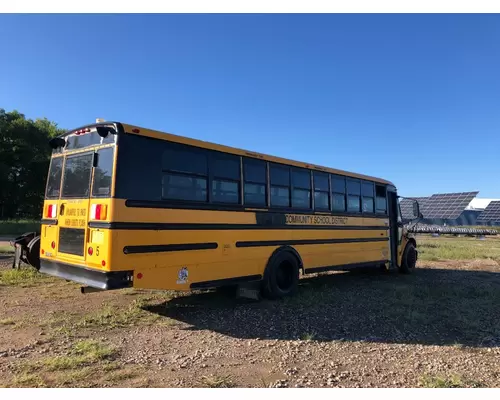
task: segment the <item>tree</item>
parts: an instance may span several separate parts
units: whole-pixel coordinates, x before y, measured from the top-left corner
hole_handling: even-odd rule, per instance
[[[40,216],[51,152],[48,142],[50,138],[61,134],[65,131],[58,128],[56,124],[44,118],[35,120],[26,119],[24,115],[16,111],[8,112],[0,108],[0,218],[4,219],[13,218],[39,218]]]

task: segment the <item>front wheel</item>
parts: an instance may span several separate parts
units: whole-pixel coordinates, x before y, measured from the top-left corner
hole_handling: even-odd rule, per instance
[[[417,256],[417,252],[415,247],[413,243],[411,243],[411,242],[407,244],[405,249],[403,253],[400,271],[407,274],[412,273],[416,267]]]

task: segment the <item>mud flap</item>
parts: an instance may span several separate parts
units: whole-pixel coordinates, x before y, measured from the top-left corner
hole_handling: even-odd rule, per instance
[[[33,267],[38,270],[40,268],[39,245],[40,237],[38,232],[29,232],[17,237],[9,243],[15,248],[14,258],[12,266],[13,269],[21,269],[21,262],[29,265]]]

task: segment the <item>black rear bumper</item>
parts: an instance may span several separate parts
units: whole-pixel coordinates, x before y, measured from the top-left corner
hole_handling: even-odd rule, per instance
[[[85,267],[75,266],[59,262],[42,259],[40,261],[40,272],[53,276],[76,282],[85,285],[95,288],[105,290],[110,290],[131,287],[132,283],[133,271],[122,271],[108,272],[91,269]]]

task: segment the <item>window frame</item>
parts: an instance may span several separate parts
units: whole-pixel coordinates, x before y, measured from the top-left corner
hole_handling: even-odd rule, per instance
[[[364,214],[374,214],[375,212],[375,183],[371,181],[363,180],[361,182],[361,212]],[[363,207],[365,198],[366,199],[371,199],[372,205],[372,210],[370,211],[364,211]],[[367,191],[365,194],[365,190],[367,185],[371,185],[371,196],[367,195],[368,193]]]
[[[210,180],[210,150],[198,148],[197,147],[168,141],[165,148],[162,153],[161,166],[161,197],[162,201],[166,201],[174,203],[179,203],[188,202],[191,204],[210,204],[211,187]],[[166,175],[184,176],[193,178],[204,179],[206,184],[206,199],[202,201],[198,200],[171,198],[165,197],[165,187],[164,183]],[[205,169],[206,173],[202,174],[198,172],[192,172],[182,171],[178,169],[167,169],[164,162],[165,153],[169,151],[176,151],[176,148],[186,153],[199,154],[203,154],[205,157],[206,167]]]
[[[297,210],[305,210],[309,211],[313,209],[312,190],[312,171],[309,169],[297,167],[290,167],[290,208]],[[295,190],[302,192],[307,192],[309,196],[308,195],[309,207],[295,206],[293,201]],[[294,183],[294,176],[293,178],[294,173],[301,174],[308,173],[308,187],[296,185]]]
[[[362,180],[357,178],[347,177],[346,178],[346,209],[348,213],[357,214],[362,214],[362,194],[361,196],[362,191],[361,189],[362,187],[361,182],[362,184]],[[349,200],[351,196],[353,197],[357,197],[359,206],[357,211],[351,210],[349,208]],[[349,188],[349,183],[354,183],[358,185],[359,185],[359,192],[356,193]]]
[[[241,157],[242,195],[242,204],[245,206],[268,208],[270,205],[269,190],[270,192],[269,183],[269,173],[268,162],[264,160],[257,159],[249,157]],[[247,184],[252,185],[264,186],[264,202],[260,204],[250,202],[249,204],[246,200],[246,194],[245,190]],[[245,172],[247,164],[253,164],[258,165],[262,164],[264,168],[264,182],[258,181],[254,179],[246,177]]]
[[[242,205],[241,186],[242,169],[241,166],[241,156],[235,155],[230,153],[226,153],[210,150],[208,150],[208,174],[209,178],[208,191],[208,201],[210,204],[235,206],[236,205]],[[215,181],[224,182],[231,182],[237,184],[237,192],[238,198],[237,202],[227,202],[214,200],[214,195],[213,193]],[[221,159],[233,159],[237,161],[238,167],[237,180],[233,177],[223,176],[215,173],[215,163],[218,156]]]
[[[332,207],[332,203],[331,178],[330,180],[331,174],[325,172],[313,170],[312,172],[313,184],[312,186],[313,196],[314,211],[326,212],[331,211]],[[326,192],[327,200],[327,208],[318,208],[316,204],[316,193],[325,194]],[[316,176],[322,176],[323,174],[327,180],[327,189],[316,189]]]
[[[94,194],[96,179],[96,172],[95,174],[96,167],[93,167],[93,169],[91,181],[91,185],[90,198],[111,198],[113,194],[113,190],[115,175],[114,161],[116,156],[116,146],[106,146],[108,147],[103,147],[95,149],[95,158],[96,156],[99,164],[101,159],[101,152],[110,150],[112,152],[111,161],[111,180],[109,188],[109,195],[104,195]],[[99,165],[96,166],[99,168]]]
[[[330,183],[331,205],[331,211],[334,213],[348,213],[347,200],[347,176],[340,175],[336,174],[330,174]],[[344,202],[344,209],[340,210],[334,209],[335,203],[334,198],[335,200],[335,195],[339,195],[343,196]],[[335,179],[340,180],[338,179],[343,179],[343,192],[335,191],[334,185],[333,183]]]
[[[269,208],[286,209],[291,209],[292,200],[291,191],[292,187],[291,186],[291,167],[286,165],[272,162],[268,162],[269,186]],[[288,205],[284,206],[285,205],[273,205],[272,198],[273,200],[272,191],[273,187],[278,188],[284,188],[288,190]],[[280,184],[273,184],[272,179],[272,169],[274,166],[280,169],[287,169],[288,173],[288,184],[287,186]]]
[[[379,184],[375,183],[375,214],[382,215],[388,215],[388,203],[387,199],[388,199],[387,193],[388,193],[386,185]],[[377,205],[377,199],[379,198],[384,198],[384,209],[379,209]],[[382,189],[386,195],[382,197],[377,194],[377,193],[377,189]]]

